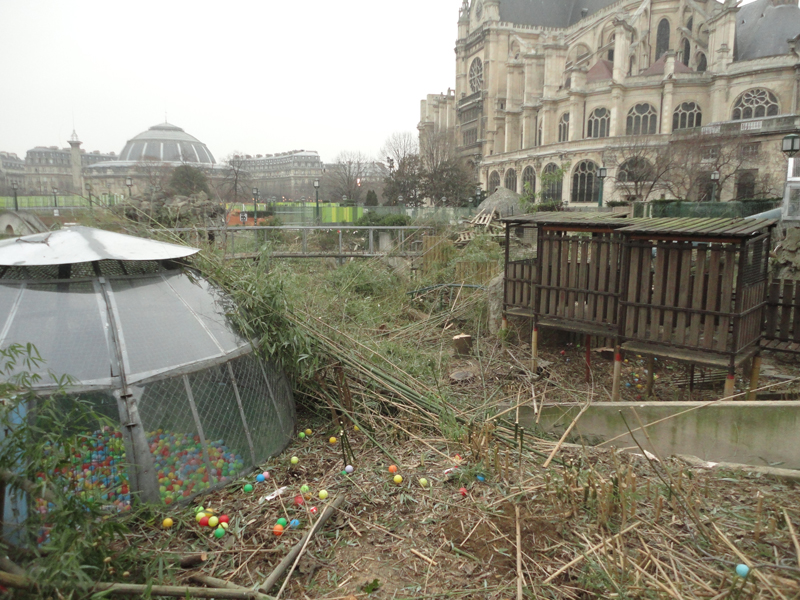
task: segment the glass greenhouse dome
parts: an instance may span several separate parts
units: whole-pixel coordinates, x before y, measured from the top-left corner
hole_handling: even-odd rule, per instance
[[[99,412],[112,418],[119,425],[81,433],[70,479],[77,488],[96,490],[103,499],[125,511],[135,494],[145,501],[170,503],[191,497],[244,472],[283,450],[290,442],[296,421],[291,387],[280,365],[256,357],[251,344],[237,333],[227,317],[235,308],[230,298],[182,262],[197,249],[82,227],[73,227],[59,231],[0,241],[0,348],[31,343],[45,362],[34,370],[40,379],[33,386],[43,394],[59,388],[62,375],[68,375],[67,392],[90,400]]]

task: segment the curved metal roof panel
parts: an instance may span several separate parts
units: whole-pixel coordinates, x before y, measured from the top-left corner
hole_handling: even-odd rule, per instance
[[[167,260],[181,258],[196,254],[199,249],[147,239],[81,226],[77,226],[60,230],[15,238],[0,241],[0,266],[35,266],[69,264],[102,260],[147,261]]]

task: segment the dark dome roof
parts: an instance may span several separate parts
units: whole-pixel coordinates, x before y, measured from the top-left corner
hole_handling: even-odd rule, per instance
[[[151,160],[170,163],[196,163],[212,165],[216,162],[213,156],[206,146],[196,138],[188,134],[181,128],[165,122],[152,127],[128,141],[120,154],[119,161],[137,162],[143,160]]]
[[[505,22],[546,27],[565,28],[577,22],[582,18],[582,10],[587,10],[587,16],[618,2],[620,0],[500,0],[500,19]]]
[[[789,52],[788,40],[800,34],[800,10],[796,3],[792,4],[776,5],[773,0],[757,0],[752,3],[741,7],[737,16],[736,49],[736,59],[741,61],[785,54]]]

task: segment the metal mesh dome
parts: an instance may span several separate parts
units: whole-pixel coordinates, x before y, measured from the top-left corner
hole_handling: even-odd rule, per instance
[[[212,165],[217,163],[207,146],[196,138],[188,134],[181,128],[168,123],[163,123],[152,127],[128,141],[120,154],[119,161],[124,162],[150,161],[172,163],[194,163]]]

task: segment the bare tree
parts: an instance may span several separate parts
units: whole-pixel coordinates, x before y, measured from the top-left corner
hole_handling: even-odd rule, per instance
[[[331,201],[339,201],[345,199],[349,202],[355,204],[360,203],[363,190],[361,184],[366,175],[369,160],[363,153],[356,151],[344,151],[337,156],[333,165],[328,169],[330,181],[330,187]]]
[[[251,201],[252,195],[250,187],[251,181],[251,173],[247,170],[244,153],[235,151],[222,160],[225,170],[225,174],[221,184],[221,195],[227,202],[236,203]]]
[[[468,168],[464,160],[458,154],[454,128],[423,133],[420,139],[420,157],[422,173],[421,182],[421,188],[423,196],[428,198],[437,206],[460,206],[469,199],[474,190],[475,183],[473,175]]]
[[[142,183],[141,189],[150,194],[166,190],[169,182],[171,167],[154,158],[147,157],[136,163],[133,170],[136,174],[136,178]]]
[[[389,204],[394,205],[400,203],[410,206],[420,206],[422,199],[420,195],[421,169],[418,138],[412,132],[393,133],[386,141],[381,151],[381,155],[385,156],[389,173],[384,180],[384,189],[383,194]]]
[[[629,137],[625,142],[606,151],[605,156],[606,165],[617,168],[613,179],[616,189],[626,200],[647,201],[657,192],[667,191],[669,187],[668,181],[680,164],[672,147],[666,142],[654,137],[646,136]]]

